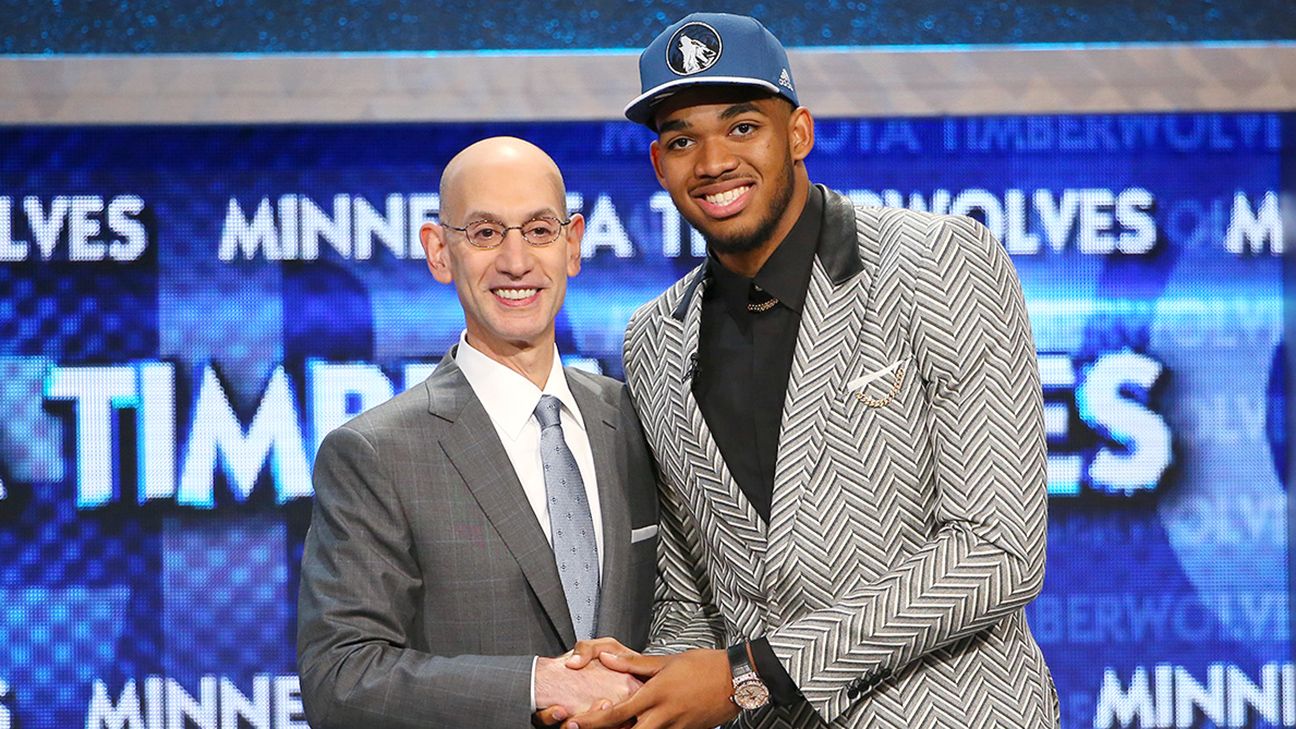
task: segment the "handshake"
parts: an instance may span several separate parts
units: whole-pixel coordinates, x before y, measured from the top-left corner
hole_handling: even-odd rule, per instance
[[[693,650],[670,656],[653,656],[638,654],[609,637],[578,642],[571,652],[555,658],[538,658],[535,671],[535,698],[538,709],[534,724],[565,729],[611,729],[633,725],[637,729],[703,729],[720,725],[737,717],[739,708],[731,699],[733,688],[729,660],[724,650]]]

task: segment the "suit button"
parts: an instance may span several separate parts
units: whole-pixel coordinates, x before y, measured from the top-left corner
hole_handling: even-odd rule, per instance
[[[861,679],[857,679],[848,684],[847,694],[848,698],[853,700],[859,697],[862,692],[863,681]]]

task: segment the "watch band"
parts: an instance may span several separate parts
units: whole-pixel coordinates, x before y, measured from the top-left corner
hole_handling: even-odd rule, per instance
[[[731,669],[731,676],[735,679],[746,674],[755,672],[754,666],[750,659],[750,651],[748,642],[745,641],[728,647],[727,653]]]
[[[742,643],[728,647],[727,654],[730,664],[734,690],[731,700],[742,710],[753,710],[767,705],[769,701],[769,690],[754,667],[754,663],[749,642],[743,641]]]

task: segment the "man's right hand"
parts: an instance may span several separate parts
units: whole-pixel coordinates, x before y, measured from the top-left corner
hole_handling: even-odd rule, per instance
[[[643,683],[632,675],[608,669],[597,660],[589,661],[578,669],[569,666],[569,655],[555,658],[538,657],[535,673],[535,697],[539,720],[544,723],[557,723],[563,719],[586,711],[602,702],[619,703],[636,692]]]
[[[580,669],[596,659],[604,652],[620,656],[638,656],[637,652],[627,648],[614,638],[608,637],[596,638],[578,641],[574,648],[561,658],[565,658],[568,668]]]

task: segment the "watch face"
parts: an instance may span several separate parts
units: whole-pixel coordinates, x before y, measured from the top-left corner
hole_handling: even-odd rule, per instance
[[[766,685],[757,678],[739,681],[735,687],[733,700],[741,709],[748,710],[758,708],[768,704],[769,694]]]

